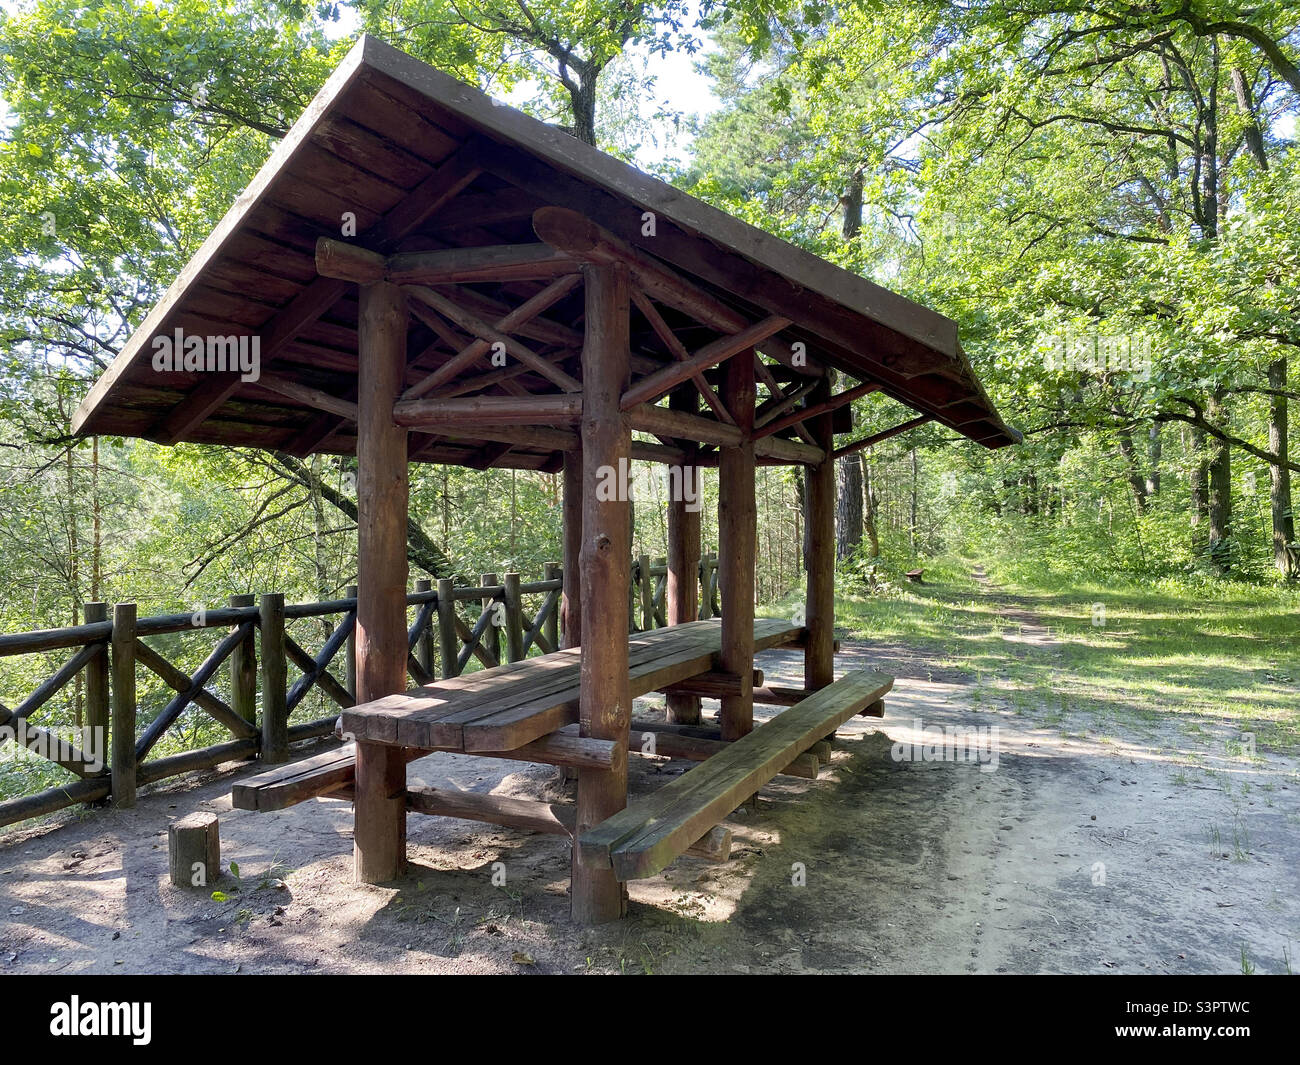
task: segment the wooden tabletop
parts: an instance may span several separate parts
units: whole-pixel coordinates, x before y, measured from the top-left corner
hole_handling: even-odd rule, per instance
[[[575,647],[455,678],[449,678],[343,711],[342,730],[360,741],[426,749],[451,749],[470,753],[513,750],[578,720],[581,650]],[[629,670],[632,696],[636,697],[716,668],[714,658],[721,647],[721,620],[716,619],[676,625],[636,634],[629,638]],[[786,619],[758,618],[754,623],[756,651],[799,642],[804,630]]]

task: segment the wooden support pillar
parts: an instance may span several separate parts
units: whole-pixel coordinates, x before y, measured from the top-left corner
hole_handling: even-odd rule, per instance
[[[833,415],[827,413],[809,421],[809,428],[828,458],[819,465],[808,468],[806,474],[807,509],[806,556],[807,577],[805,614],[808,638],[805,644],[805,689],[814,691],[834,681],[834,606],[836,489],[833,453]],[[831,388],[828,377],[818,381],[808,401],[812,405],[829,401]]]
[[[583,463],[582,528],[580,549],[582,646],[580,692],[580,735],[616,741],[614,762],[609,770],[579,769],[576,835],[602,822],[625,807],[627,788],[627,748],[631,711],[626,623],[630,569],[629,505],[626,491],[613,492],[614,498],[599,498],[597,488],[602,472],[621,472],[630,456],[630,427],[618,404],[630,378],[628,278],[624,266],[585,266],[585,337],[582,355],[583,403],[582,434]],[[580,865],[575,841],[572,866],[571,915],[576,924],[591,925],[619,919],[626,911],[626,891],[612,870]]]
[[[741,692],[721,699],[720,721],[723,740],[736,740],[753,730],[752,678],[754,647],[754,593],[756,540],[755,457],[752,433],[756,392],[754,354],[741,353],[726,364],[721,398],[745,436],[740,446],[721,448],[719,472],[719,574],[722,622],[720,669],[741,676]]]
[[[400,288],[385,282],[361,286],[358,334],[359,382],[358,409],[358,606],[356,636],[358,702],[366,702],[406,690],[407,634],[405,597],[408,572],[406,549],[408,510],[407,431],[393,422],[393,405],[403,389],[408,314]],[[360,883],[380,883],[401,877],[406,867],[406,758],[402,748],[358,741],[356,753],[354,816],[354,877]]]
[[[581,451],[564,452],[563,467],[563,499],[562,503],[563,523],[562,595],[560,607],[563,647],[570,648],[581,645],[581,581],[580,548],[582,540],[583,491],[583,464]]]
[[[687,447],[687,461],[679,467],[669,469],[670,487],[667,521],[668,552],[665,597],[665,614],[669,626],[698,620],[701,552],[701,490],[698,467],[693,465],[697,448],[692,445]],[[701,704],[699,696],[686,693],[668,693],[667,698],[667,718],[670,723],[692,725],[700,722]],[[675,390],[669,397],[670,408],[693,414],[697,412],[698,392],[692,387]]]

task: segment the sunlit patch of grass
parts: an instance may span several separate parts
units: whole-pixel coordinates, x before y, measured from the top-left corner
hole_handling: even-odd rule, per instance
[[[1048,588],[1019,583],[986,588],[969,576],[971,564],[961,559],[927,560],[925,584],[890,583],[883,594],[872,595],[851,575],[840,578],[837,597],[837,628],[841,637],[902,648],[979,679],[972,692],[973,703],[1044,714],[1046,724],[1062,724],[1066,714],[1154,727],[1175,720],[1185,735],[1204,739],[1225,729],[1254,736],[1257,749],[1300,750],[1300,592],[1227,583],[1220,588],[1164,583],[1154,587],[1113,587],[1090,582],[1060,583]],[[1007,640],[1020,633],[1030,618],[1047,630],[1046,641]]]

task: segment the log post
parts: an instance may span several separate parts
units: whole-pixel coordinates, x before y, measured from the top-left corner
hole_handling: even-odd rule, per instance
[[[406,615],[408,490],[407,431],[393,423],[393,407],[402,390],[406,356],[407,310],[400,288],[383,282],[361,285],[358,333],[358,584],[357,646],[358,700],[363,703],[406,690],[408,644]],[[354,817],[354,878],[361,883],[380,883],[398,878],[406,870],[406,757],[401,747],[358,742],[356,746]]]
[[[669,625],[693,622],[699,618],[699,592],[701,561],[701,513],[699,468],[691,463],[695,456],[696,447],[687,447],[688,462],[668,472],[670,487],[667,520],[668,557],[665,596],[665,616]],[[693,725],[700,722],[701,704],[699,696],[683,693],[669,693],[667,697],[667,718],[670,723]],[[670,408],[694,414],[698,408],[697,391],[693,387],[675,390],[669,397]]]
[[[563,585],[560,609],[564,648],[578,647],[581,643],[581,581],[580,548],[582,539],[583,489],[583,463],[581,451],[564,452],[563,467],[563,570],[562,575]]]
[[[521,579],[517,572],[505,574],[503,583],[505,592],[506,637],[508,658],[511,663],[524,659],[524,621],[520,589]]]
[[[651,562],[649,554],[640,554],[637,561],[641,615],[641,627],[643,631],[651,631],[655,626],[655,621],[653,607],[653,580],[651,574]]]
[[[262,681],[262,730],[260,754],[261,760],[269,764],[281,763],[288,760],[287,668],[285,646],[285,606],[283,593],[268,593],[261,596],[259,608],[261,637]]]
[[[356,673],[356,630],[354,624],[346,640],[345,659],[345,684],[348,692],[355,700],[357,692]],[[345,597],[355,601],[358,594],[357,586],[351,585],[345,589]]]
[[[211,813],[195,812],[168,824],[168,848],[170,880],[174,886],[182,888],[205,888],[216,881],[220,874],[219,819]]]
[[[82,748],[91,757],[99,760],[101,773],[108,772],[109,732],[110,721],[109,646],[106,641],[95,656],[85,667],[85,695],[86,703],[85,730],[82,740]],[[108,620],[108,604],[101,602],[85,603],[83,616],[86,623],[99,623]]]
[[[630,427],[618,404],[630,378],[628,274],[623,266],[585,266],[585,336],[581,359],[583,386],[583,491],[581,553],[581,627],[583,634],[580,691],[580,735],[616,741],[615,762],[610,770],[579,769],[575,837],[626,807],[627,749],[631,710],[626,623],[630,577],[629,504],[626,491],[613,492],[614,499],[598,497],[597,485],[613,471],[616,484],[630,457]],[[578,924],[591,925],[619,919],[626,911],[626,892],[612,870],[582,866],[575,842],[572,867],[571,916]]]
[[[482,643],[499,664],[502,660],[501,655],[501,636],[500,627],[495,624],[495,602],[491,595],[487,595],[481,601],[482,609],[486,611],[494,611],[493,616],[483,634]],[[497,574],[493,573],[486,573],[481,576],[481,587],[495,587],[498,583]]]
[[[721,604],[721,634],[720,669],[741,676],[740,694],[721,699],[720,720],[723,740],[736,740],[750,732],[753,726],[752,679],[754,647],[754,593],[756,540],[755,457],[752,434],[756,394],[754,356],[752,352],[733,357],[724,368],[722,400],[745,435],[741,446],[721,448],[719,474],[719,561]]]
[[[556,604],[543,620],[542,634],[548,643],[554,648],[559,649],[559,617],[561,610],[558,598]],[[544,580],[549,582],[555,580],[561,576],[562,568],[561,563],[549,562],[544,564]]]
[[[430,624],[426,624],[417,635],[415,654],[416,659],[421,668],[428,677],[435,677],[434,654],[434,643]],[[431,591],[433,586],[431,580],[422,578],[416,581],[415,587],[417,592],[426,592]],[[423,609],[424,604],[418,604],[417,609],[417,618]]]
[[[825,461],[806,471],[807,511],[807,572],[805,618],[808,634],[805,644],[805,690],[817,690],[834,681],[834,603],[836,490],[833,451],[833,423],[831,414],[824,414],[810,421],[809,428],[828,457]],[[823,378],[817,382],[808,402],[813,405],[830,400],[830,378]]]
[[[710,592],[711,574],[714,563],[712,553],[705,553],[702,557],[699,569],[700,597],[698,616],[700,620],[708,620],[713,617],[712,600]]]
[[[137,762],[135,750],[136,710],[135,648],[137,611],[135,603],[119,603],[114,606],[111,642],[111,794],[114,807],[129,808],[135,806]]]
[[[453,579],[441,577],[438,581],[437,615],[438,619],[440,657],[442,661],[441,679],[449,679],[459,675],[459,643],[455,623],[456,618]]]
[[[256,635],[251,629],[245,638],[232,650],[229,661],[231,700],[230,706],[238,715],[251,724],[256,725],[258,676],[257,672]],[[255,597],[251,595],[231,595],[229,605],[236,608],[255,606]]]

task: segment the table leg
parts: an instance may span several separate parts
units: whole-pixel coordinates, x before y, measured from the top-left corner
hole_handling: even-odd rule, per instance
[[[354,815],[354,880],[359,883],[384,883],[401,877],[406,872],[406,753],[404,748],[358,741],[356,748]]]

